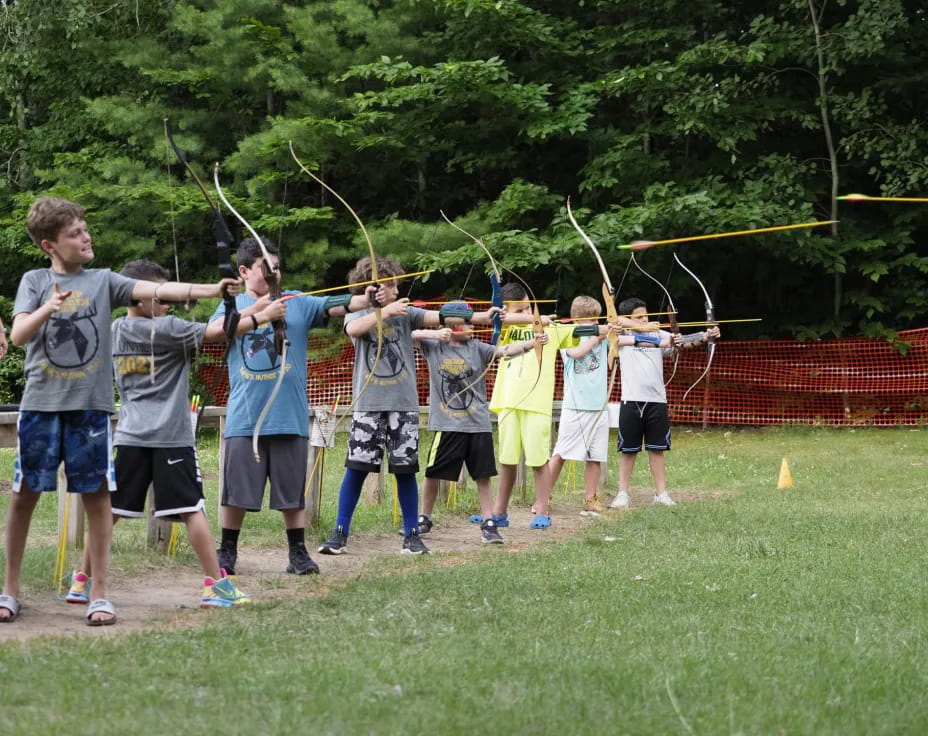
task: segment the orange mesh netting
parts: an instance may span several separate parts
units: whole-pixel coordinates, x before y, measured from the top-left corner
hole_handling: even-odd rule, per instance
[[[900,333],[900,338],[908,347],[903,353],[881,338],[854,338],[807,342],[782,340],[718,341],[710,371],[683,401],[683,395],[705,369],[707,357],[704,349],[687,350],[680,354],[672,381],[666,386],[672,422],[723,425],[807,424],[838,426],[916,425],[928,422],[928,328]],[[350,405],[353,349],[346,337],[334,342],[328,333],[323,337],[311,336],[307,356],[308,377],[307,396],[310,405]],[[201,383],[210,390],[221,372],[214,396],[216,404],[225,405],[229,393],[222,346],[209,345],[198,372]],[[417,375],[420,405],[428,405],[428,374],[424,360],[417,353]],[[556,364],[556,401],[562,398],[562,362]],[[616,379],[611,401],[621,400],[620,378]],[[492,391],[496,364],[487,372],[488,391]],[[673,372],[673,359],[665,360],[665,378]],[[480,334],[478,339],[489,339],[488,335]]]

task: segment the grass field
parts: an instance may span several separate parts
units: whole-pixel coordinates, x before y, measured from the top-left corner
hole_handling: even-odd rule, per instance
[[[403,734],[436,733],[826,734],[923,733],[928,729],[925,566],[928,462],[924,429],[860,430],[791,429],[700,431],[677,427],[668,464],[670,489],[704,494],[707,499],[673,508],[651,507],[601,519],[568,541],[546,543],[520,554],[481,554],[471,562],[432,556],[412,564],[397,555],[353,582],[331,587],[321,578],[316,596],[205,618],[203,628],[127,635],[91,639],[48,638],[0,647],[0,722],[12,733],[164,734],[169,732]],[[249,520],[248,544],[279,544],[279,518],[265,513]],[[27,584],[44,585],[50,561],[30,548]],[[391,525],[390,508],[363,511],[362,529]],[[796,484],[791,490],[776,490],[777,469],[787,455]],[[54,521],[38,520],[36,545],[53,544]],[[337,452],[329,463],[328,499],[333,499],[341,469]],[[145,554],[140,543],[125,537],[118,559]],[[648,487],[644,464],[636,470],[635,487]],[[324,510],[323,535],[332,522],[332,500]]]

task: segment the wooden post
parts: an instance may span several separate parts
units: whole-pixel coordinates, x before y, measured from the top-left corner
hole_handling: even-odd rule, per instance
[[[222,501],[224,486],[224,460],[226,449],[226,444],[224,435],[226,423],[226,415],[224,411],[219,417],[219,472],[218,487],[217,510],[217,525],[221,530],[222,524]]]
[[[322,446],[316,446],[310,441],[307,463],[306,508],[306,523],[308,527],[317,525],[319,519],[321,500],[322,486],[326,448]]]
[[[147,542],[148,546],[164,554],[169,553],[169,544],[172,532],[173,522],[162,518],[156,517],[154,513],[154,505],[153,488],[149,486],[147,497],[148,519]]]
[[[58,524],[59,534],[64,524],[66,508],[68,512],[66,535],[66,547],[78,549],[83,548],[84,536],[84,509],[80,493],[67,493],[68,485],[63,463],[59,466],[57,480],[58,512]]]
[[[364,482],[364,500],[367,505],[380,505],[384,497],[385,479],[386,458],[385,457],[378,472],[369,473]]]

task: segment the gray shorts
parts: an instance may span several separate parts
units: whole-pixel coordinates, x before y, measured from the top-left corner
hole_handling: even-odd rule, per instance
[[[419,417],[418,412],[371,411],[356,411],[353,415],[349,438],[348,451],[345,466],[350,469],[372,472],[378,472],[381,466],[385,446],[388,454],[388,469],[390,473],[416,473],[419,469],[418,461]]]
[[[308,451],[308,439],[297,435],[273,435],[259,438],[260,462],[256,462],[252,449],[252,437],[226,437],[222,471],[223,481],[222,505],[240,508],[250,511],[260,511],[267,480],[271,481],[269,507],[276,510],[304,509]]]

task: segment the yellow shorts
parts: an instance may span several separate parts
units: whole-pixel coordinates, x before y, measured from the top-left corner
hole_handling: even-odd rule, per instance
[[[498,462],[507,465],[517,465],[520,461],[524,450],[527,467],[538,467],[544,465],[550,457],[550,445],[551,415],[519,409],[510,410],[504,409],[500,414],[498,429],[499,443]]]

